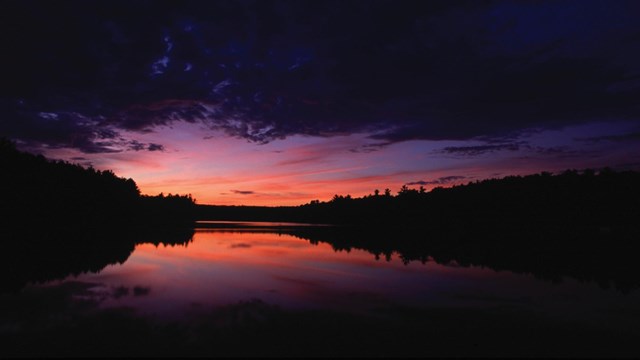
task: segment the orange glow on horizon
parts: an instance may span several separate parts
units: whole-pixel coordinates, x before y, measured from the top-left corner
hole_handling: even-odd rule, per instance
[[[468,141],[406,141],[370,148],[377,143],[363,133],[325,138],[321,137],[293,136],[263,144],[252,143],[204,128],[202,124],[177,122],[170,126],[160,126],[149,132],[130,134],[132,138],[144,143],[159,143],[163,145],[163,151],[124,151],[111,153],[87,154],[71,149],[50,149],[49,154],[54,159],[82,159],[81,163],[103,170],[109,169],[119,176],[134,179],[143,194],[156,195],[160,193],[191,194],[199,204],[230,205],[293,206],[304,204],[313,200],[328,201],[335,195],[359,197],[371,194],[377,189],[382,193],[387,187],[394,195],[405,184],[422,182],[428,191],[438,186],[447,187],[467,182],[510,175],[524,175],[544,171],[560,171],[570,168],[593,167],[598,161],[608,163],[621,154],[607,155],[611,159],[580,158],[580,164],[572,157],[560,157],[552,163],[543,155],[533,152],[524,155],[519,152],[493,152],[471,156],[463,156],[440,151],[446,147],[467,146],[475,144]],[[559,145],[573,141],[573,130],[552,132]],[[545,140],[544,136],[534,134],[527,140],[532,143]],[[454,181],[437,182],[443,178],[454,178]]]

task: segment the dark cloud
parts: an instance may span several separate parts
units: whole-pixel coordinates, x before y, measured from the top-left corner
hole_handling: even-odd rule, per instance
[[[122,150],[116,147],[121,140],[117,131],[107,126],[100,126],[94,121],[81,114],[73,112],[46,112],[38,111],[31,113],[26,110],[11,114],[5,114],[0,122],[0,134],[19,139],[28,147],[38,148],[42,143],[52,148],[71,147],[79,149],[86,153],[118,152]]]
[[[442,185],[447,184],[468,178],[465,176],[445,176],[434,180],[430,180],[426,181],[422,180],[414,182],[410,182],[405,185],[409,185],[407,186],[415,185]]]
[[[623,170],[640,171],[640,162],[630,162],[626,163],[622,163],[616,164],[614,168],[617,169]]]
[[[230,190],[231,193],[242,195],[251,195],[256,193],[254,191],[238,190]]]
[[[113,298],[118,299],[122,297],[130,295],[129,294],[130,290],[128,287],[124,286],[116,286],[118,287],[113,287],[111,295]]]
[[[530,147],[530,150],[537,154],[543,155],[547,158],[551,157],[559,159],[576,158],[582,158],[582,159],[595,156],[600,155],[599,151],[593,149],[573,148],[566,146],[554,146],[552,147]]]
[[[632,132],[630,133],[622,134],[591,137],[583,138],[576,138],[576,140],[591,143],[596,143],[604,141],[616,142],[639,141],[640,139],[640,132]]]
[[[138,151],[143,150],[146,148],[145,144],[143,144],[137,141],[138,140],[134,140],[130,143],[129,147],[131,150]]]
[[[535,152],[542,154],[551,155],[559,155],[569,153],[573,151],[575,151],[574,150],[566,146],[555,146],[551,147],[539,147],[535,148]]]
[[[348,151],[355,153],[368,153],[377,151],[387,146],[392,144],[392,142],[377,142],[379,143],[374,143],[362,145],[356,148],[351,149]]]
[[[235,243],[228,246],[231,248],[251,248],[252,246],[251,244],[243,243]]]
[[[150,151],[164,151],[164,146],[160,144],[153,143],[149,143],[147,147],[147,150]]]
[[[446,147],[438,152],[449,154],[459,155],[466,156],[475,156],[487,153],[499,151],[518,151],[523,144],[518,142],[514,143],[493,144],[470,146],[450,147]]]
[[[604,119],[640,120],[640,43],[639,2],[588,0],[546,2],[504,1],[233,1],[219,2],[111,1],[107,2],[10,0],[4,3],[4,12],[12,15],[2,23],[1,98],[5,111],[0,122],[0,132],[18,140],[56,147],[74,147],[88,153],[135,150],[135,146],[120,140],[124,131],[142,132],[177,121],[195,122],[261,144],[296,134],[322,136],[367,133],[381,144],[417,139],[460,140],[509,136],[526,129],[546,129]],[[376,145],[354,151],[374,151]],[[149,144],[146,150],[159,150]]]
[[[150,287],[146,287],[137,285],[138,286],[134,286],[133,291],[133,295],[136,296],[145,296],[149,295],[151,291]]]
[[[138,151],[144,150],[153,151],[164,151],[164,146],[160,144],[152,143],[142,143],[136,140],[131,140],[133,141],[129,141],[129,150]]]

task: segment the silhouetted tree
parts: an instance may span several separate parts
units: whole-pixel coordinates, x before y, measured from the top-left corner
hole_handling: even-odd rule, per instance
[[[0,220],[8,226],[16,227],[35,222],[45,226],[63,228],[72,223],[76,226],[92,227],[102,225],[117,226],[130,225],[162,219],[162,224],[170,224],[194,219],[195,201],[189,196],[158,197],[167,201],[152,202],[156,209],[150,210],[148,201],[142,196],[134,180],[117,177],[111,170],[97,170],[92,167],[87,168],[62,161],[48,160],[41,156],[18,151],[13,143],[3,139],[0,143],[0,168],[4,169],[0,181],[1,188],[4,193],[0,208],[4,215]]]
[[[316,202],[296,207],[228,207],[200,206],[200,217],[216,216],[231,220],[235,218],[249,220],[301,221],[315,223],[397,225],[416,227],[464,226],[471,224],[512,224],[523,227],[532,226],[584,226],[590,228],[633,227],[640,211],[640,175],[635,172],[615,172],[609,169],[597,171],[590,170],[582,172],[572,170],[556,175],[543,173],[526,176],[508,176],[501,179],[490,179],[457,185],[450,188],[437,187],[428,192],[422,187],[418,190],[402,186],[397,196],[392,196],[388,187],[384,192],[384,196],[367,196],[356,198],[336,194],[329,202]]]

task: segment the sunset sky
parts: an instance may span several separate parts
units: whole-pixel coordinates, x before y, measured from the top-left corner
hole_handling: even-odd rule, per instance
[[[120,176],[133,178],[143,193],[190,193],[202,204],[297,205],[316,199],[328,200],[335,194],[365,195],[388,187],[395,192],[403,185],[433,187],[516,174],[604,167],[640,170],[640,1],[233,1],[3,1],[2,64],[0,135],[15,140],[20,149],[101,169],[110,169]]]

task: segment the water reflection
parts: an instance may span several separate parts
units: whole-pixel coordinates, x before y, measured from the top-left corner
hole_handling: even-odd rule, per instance
[[[144,298],[124,297],[110,299],[105,305],[127,305],[154,312],[165,314],[197,304],[204,305],[223,305],[253,298],[291,308],[320,308],[348,307],[360,309],[363,302],[375,307],[402,298],[424,301],[429,294],[426,288],[442,281],[442,274],[454,270],[432,263],[424,266],[420,264],[405,266],[401,261],[377,262],[366,251],[336,252],[327,244],[312,244],[287,234],[264,233],[252,231],[197,231],[193,242],[186,246],[157,246],[150,244],[140,244],[125,264],[110,266],[98,274],[82,276],[83,281],[101,283],[110,288],[122,286],[129,289],[142,283],[151,289],[151,296]]]
[[[462,267],[455,263],[441,264],[429,259],[422,262],[408,262],[396,253],[390,253],[383,259],[376,260],[371,252],[355,248],[341,248],[329,243],[303,240],[291,234],[269,232],[253,229],[197,229],[192,242],[180,245],[140,243],[125,263],[108,266],[98,273],[73,276],[73,280],[94,284],[90,289],[103,307],[132,307],[142,312],[168,318],[178,318],[195,311],[255,299],[289,309],[328,309],[358,313],[375,314],[379,309],[402,306],[475,307],[498,306],[520,306],[561,309],[575,306],[576,297],[596,299],[604,305],[609,301],[619,301],[620,294],[605,291],[592,284],[583,284],[566,278],[561,285],[536,280],[532,277],[475,266]]]
[[[106,228],[89,231],[87,229],[59,228],[54,229],[35,227],[28,229],[21,229],[22,233],[2,233],[3,250],[0,254],[0,293],[18,291],[29,283],[42,283],[89,272],[98,273],[108,265],[125,263],[134,250],[136,245],[144,243],[156,244],[187,245],[192,239],[195,230],[188,228],[165,228],[159,229],[137,228],[128,228],[120,229]]]
[[[86,263],[59,264],[52,260],[48,265],[53,271],[37,270],[12,282],[23,290],[10,294],[0,294],[0,334],[10,345],[0,350],[0,356],[27,355],[197,355],[201,356],[224,355],[410,355],[430,356],[563,355],[638,355],[635,341],[640,334],[636,326],[640,313],[640,295],[636,292],[625,294],[567,278],[559,284],[516,273],[467,264],[463,255],[458,261],[444,261],[450,253],[429,243],[420,251],[410,252],[408,243],[398,240],[391,245],[380,240],[388,235],[349,234],[330,228],[297,227],[262,224],[251,228],[236,226],[147,234],[134,234],[112,243],[98,235],[89,247],[73,241],[76,250],[98,261],[89,267]],[[46,252],[30,249],[31,261],[12,260],[17,272],[36,267],[39,261],[47,258]],[[74,246],[61,253],[72,259]],[[56,276],[58,280],[42,282]]]

